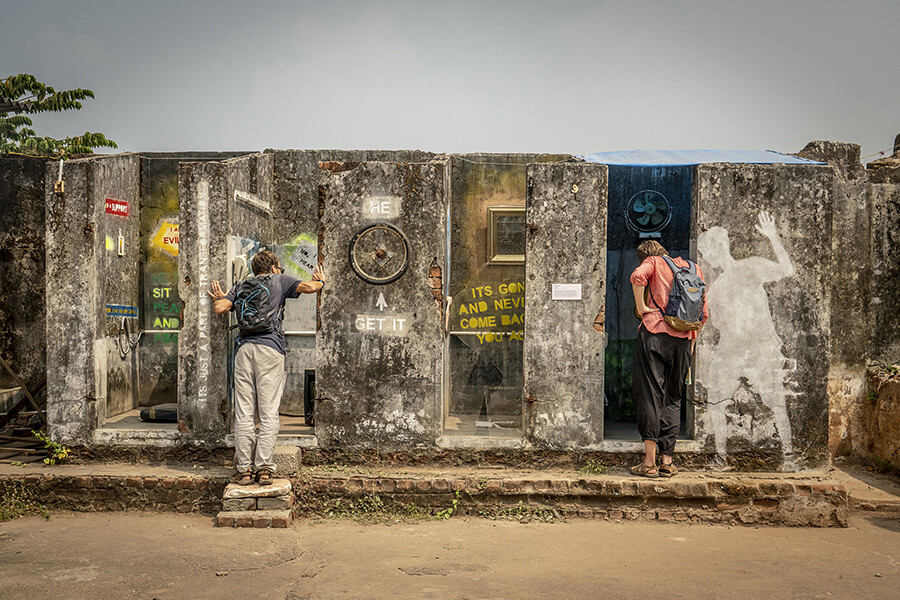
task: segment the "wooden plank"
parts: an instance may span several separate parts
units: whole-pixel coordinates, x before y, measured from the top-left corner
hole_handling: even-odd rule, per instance
[[[45,387],[47,380],[45,375],[40,382],[30,391],[30,396],[28,390],[21,388],[25,395],[6,413],[0,416],[0,427],[2,427],[10,422],[29,402],[29,398],[33,401],[31,397],[36,395]],[[38,415],[41,419],[43,423],[47,423],[46,418],[36,406],[35,407]],[[9,370],[8,366],[4,361],[4,365]],[[32,414],[36,413],[28,411]]]
[[[40,452],[41,450],[34,448],[23,447],[9,446],[0,447],[0,451],[8,450],[12,451],[13,450],[25,454],[34,454]]]
[[[25,442],[31,444],[40,444],[44,443],[37,438],[33,436],[26,437],[8,436],[4,435],[0,435],[0,441]]]
[[[43,461],[44,456],[35,455],[31,456],[23,456],[16,458],[10,458],[0,459],[0,464],[26,463],[33,463]]]
[[[25,384],[12,369],[7,361],[0,356],[0,363],[8,372],[18,386],[21,387],[28,401],[39,414],[43,423],[46,425],[47,423],[46,417],[39,411],[42,411]]]

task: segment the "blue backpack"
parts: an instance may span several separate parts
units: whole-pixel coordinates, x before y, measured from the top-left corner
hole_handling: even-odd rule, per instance
[[[673,273],[673,283],[665,310],[659,307],[651,293],[651,299],[663,315],[666,322],[669,326],[678,331],[690,331],[699,330],[702,326],[703,310],[705,302],[706,284],[697,271],[696,265],[692,261],[687,261],[688,267],[684,268],[678,267],[669,256],[662,256]]]

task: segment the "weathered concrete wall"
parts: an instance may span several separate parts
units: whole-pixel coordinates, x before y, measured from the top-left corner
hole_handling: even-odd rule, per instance
[[[525,279],[526,333],[524,344],[524,387],[528,421],[528,438],[537,445],[558,448],[578,448],[598,444],[603,439],[603,335],[593,329],[594,318],[603,310],[606,293],[607,166],[590,163],[530,164],[527,174],[528,193]],[[554,299],[553,287],[558,284],[570,286],[564,295],[560,289]]]
[[[274,158],[273,206],[275,251],[288,273],[303,280],[309,280],[313,272],[310,268],[316,259],[319,231],[319,188],[331,175],[330,171],[319,168],[319,162],[338,162],[343,163],[373,161],[390,162],[425,162],[433,158],[434,153],[418,151],[282,150],[271,151]],[[286,304],[285,311],[286,351],[286,381],[280,409],[283,414],[304,415],[304,401],[306,390],[305,372],[316,369],[315,337],[318,299],[316,295],[304,295]]]
[[[523,403],[523,343],[525,332],[525,240],[526,172],[528,164],[574,160],[568,155],[528,154],[470,154],[450,156],[450,175],[449,272],[445,276],[448,298],[452,299],[449,311],[449,340],[445,358],[447,373],[444,433],[455,436],[524,434]],[[492,248],[492,220],[496,229],[493,237],[499,247]]]
[[[110,349],[116,339],[109,337],[113,319],[106,316],[107,293],[119,293],[119,285],[113,280],[124,275],[121,293],[129,299],[136,299],[135,277],[138,252],[136,216],[123,217],[123,236],[127,234],[132,244],[125,243],[125,257],[107,258],[107,235],[118,237],[118,227],[112,232],[112,223],[107,219],[106,198],[118,195],[132,206],[137,204],[139,161],[135,154],[67,161],[64,171],[65,194],[58,195],[53,192],[53,182],[57,176],[57,166],[48,164],[45,175],[47,218],[46,250],[47,320],[47,355],[48,418],[52,437],[64,443],[86,443],[93,430],[106,419]],[[132,365],[113,364],[115,385],[118,393],[130,384],[134,374]]]
[[[317,342],[317,436],[320,447],[397,449],[432,444],[440,434],[442,307],[431,294],[431,270],[445,263],[445,163],[366,163],[330,175],[323,191],[322,241],[319,248],[329,280],[321,301],[321,328]],[[408,268],[396,281],[376,286],[361,279],[348,264],[352,240],[358,238],[357,257],[368,273],[389,274],[402,264],[403,244],[398,236],[379,229],[358,237],[363,228],[379,223],[395,226],[408,240]],[[378,250],[383,242],[390,254]],[[373,199],[380,211],[371,212]]]
[[[141,316],[145,333],[141,340],[140,352],[141,370],[139,405],[148,406],[177,402],[178,333],[181,327],[181,303],[178,297],[178,226],[179,222],[178,167],[180,162],[195,162],[228,159],[248,153],[186,152],[182,153],[141,153],[141,212],[142,278],[143,298]]]
[[[900,362],[900,316],[895,308],[900,300],[900,169],[890,164],[881,168],[864,170],[861,165],[859,145],[833,142],[817,141],[807,145],[798,155],[827,162],[835,169],[832,270],[829,277],[831,301],[832,352],[828,386],[830,407],[829,420],[829,448],[832,456],[854,455],[869,459],[868,449],[871,434],[866,414],[871,402],[867,402],[866,364],[888,364]]]
[[[875,367],[868,370],[866,380],[867,392],[862,402],[860,411],[862,424],[854,450],[855,455],[883,470],[892,469],[900,473],[900,371],[897,366],[892,365],[888,367]]]
[[[709,287],[710,320],[700,337],[697,354],[697,438],[704,450],[722,462],[739,453],[755,457],[758,469],[779,468],[786,470],[823,467],[828,464],[828,401],[826,382],[829,368],[830,330],[829,278],[831,270],[833,169],[829,166],[712,164],[697,166],[693,199],[697,207],[697,245]]]
[[[48,160],[40,158],[3,156],[0,160],[0,286],[4,291],[0,296],[0,354],[28,387],[34,387],[46,374],[45,249],[44,243],[46,222],[45,213],[44,172]],[[5,369],[0,368],[0,389],[18,387]],[[0,399],[0,412],[6,412],[7,408]],[[20,398],[16,395],[9,398],[10,404]]]
[[[275,244],[289,244],[299,233],[317,233],[318,209],[319,201],[317,189],[331,173],[318,167],[318,163],[332,161],[344,163],[353,162],[396,162],[411,163],[426,162],[435,157],[434,153],[416,150],[410,151],[364,150],[270,150],[274,155],[273,209],[276,216],[274,227]]]
[[[873,229],[873,286],[872,299],[874,319],[873,326],[872,357],[875,362],[894,364],[900,363],[900,312],[897,308],[900,304],[900,172],[894,181],[887,183],[872,183],[869,189],[872,205]]]
[[[179,430],[189,434],[192,442],[208,446],[222,445],[226,431],[224,414],[228,398],[228,363],[232,348],[228,332],[228,317],[214,315],[208,291],[212,280],[219,280],[227,289],[230,272],[230,248],[233,238],[253,239],[263,244],[270,243],[272,234],[271,183],[272,157],[265,155],[252,155],[223,162],[183,163],[179,167],[180,235],[178,262],[179,272],[179,295],[183,305],[183,323],[178,346],[178,382]]]
[[[139,239],[140,220],[139,201],[139,157],[134,155],[96,159],[93,169],[94,202],[104,207],[102,230],[104,242],[104,255],[102,259],[103,285],[102,293],[105,312],[106,362],[107,373],[105,414],[113,416],[137,407],[140,375],[140,353],[136,342],[141,325],[139,317],[140,297],[140,273],[141,255]]]

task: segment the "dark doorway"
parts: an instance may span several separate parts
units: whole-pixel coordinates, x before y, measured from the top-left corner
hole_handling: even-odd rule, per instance
[[[638,440],[634,405],[631,398],[633,358],[639,322],[634,313],[634,301],[629,277],[638,264],[636,247],[644,239],[657,239],[671,255],[690,258],[690,242],[692,166],[651,166],[609,165],[606,325],[609,340],[605,355],[605,439]],[[692,418],[686,400],[682,405],[681,437],[689,437],[693,434],[686,429]]]

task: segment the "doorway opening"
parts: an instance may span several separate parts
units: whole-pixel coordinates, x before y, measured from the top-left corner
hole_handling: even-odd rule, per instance
[[[605,400],[604,421],[604,439],[640,441],[636,425],[636,416],[632,395],[632,377],[634,354],[639,322],[635,314],[630,275],[639,264],[636,249],[645,238],[659,241],[671,255],[690,259],[692,166],[653,166],[609,165],[608,194],[606,327],[608,342],[605,354],[604,387]],[[693,410],[689,399],[693,397],[693,384],[686,386],[685,396],[682,400],[682,420],[679,438],[690,439],[693,435]]]

